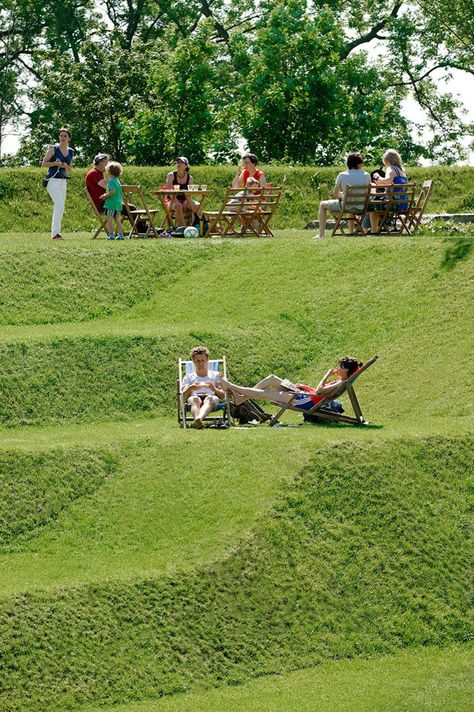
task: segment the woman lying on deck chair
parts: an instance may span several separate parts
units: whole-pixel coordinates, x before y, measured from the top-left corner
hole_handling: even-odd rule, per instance
[[[337,368],[329,369],[318,385],[316,389],[302,384],[294,384],[273,374],[268,376],[251,388],[234,384],[223,378],[221,380],[222,386],[225,391],[232,392],[236,406],[248,399],[265,400],[285,404],[297,393],[292,407],[304,410],[309,410],[320,401],[337,386],[355,373],[363,364],[356,359],[346,356],[340,359]]]

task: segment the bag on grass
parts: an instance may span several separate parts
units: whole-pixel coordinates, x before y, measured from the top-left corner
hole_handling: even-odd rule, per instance
[[[254,421],[263,422],[270,420],[272,416],[268,414],[253,400],[247,400],[239,405],[234,405],[236,403],[230,402],[230,410],[232,417],[237,419],[240,424],[246,424]]]
[[[335,413],[341,414],[345,412],[342,404],[339,400],[333,400],[323,405],[324,410],[329,410]],[[318,413],[316,411],[314,414],[308,413],[303,413],[303,418],[305,422],[311,422],[315,423],[326,422],[324,418],[318,417]]]

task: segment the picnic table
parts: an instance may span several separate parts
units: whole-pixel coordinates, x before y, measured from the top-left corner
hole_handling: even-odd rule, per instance
[[[194,212],[201,216],[204,203],[208,196],[212,195],[213,191],[207,189],[181,190],[176,190],[172,188],[161,189],[154,191],[149,191],[154,195],[158,197],[164,211],[164,216],[160,227],[176,227],[173,215],[174,205],[178,195],[183,195],[191,212]],[[193,204],[193,200],[196,200],[199,204],[196,210]]]

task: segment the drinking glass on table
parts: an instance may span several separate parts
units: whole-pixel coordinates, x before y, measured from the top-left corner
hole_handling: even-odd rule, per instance
[[[207,191],[207,185],[201,185],[201,190],[203,191]]]

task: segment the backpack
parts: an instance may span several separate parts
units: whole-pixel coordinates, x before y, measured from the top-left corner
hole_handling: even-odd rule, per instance
[[[230,410],[232,417],[237,419],[240,424],[246,424],[256,420],[259,422],[264,422],[272,418],[272,416],[268,414],[253,400],[247,400],[239,405],[234,405],[236,404],[230,401]]]
[[[332,400],[325,404],[324,404],[323,408],[332,412],[341,414],[345,412],[341,402],[337,400]],[[316,411],[314,414],[308,413],[303,413],[303,418],[305,422],[315,423],[326,422],[325,419],[318,417],[318,413]]]
[[[201,237],[205,236],[209,228],[209,223],[204,213],[201,214],[201,217],[198,213],[194,213],[193,226],[199,228],[199,234]]]

